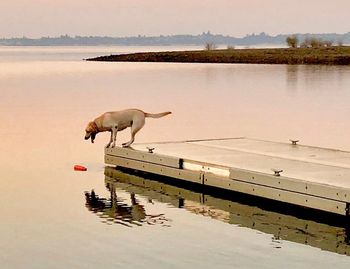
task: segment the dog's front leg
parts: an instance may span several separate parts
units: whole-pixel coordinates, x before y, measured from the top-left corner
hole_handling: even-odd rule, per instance
[[[109,148],[111,144],[113,141],[113,133],[111,130],[110,134],[111,133],[110,137],[110,141],[109,142],[106,146],[106,148]]]
[[[114,148],[116,144],[117,130],[118,129],[117,126],[113,126],[112,129],[111,137],[112,139],[112,146],[110,147]]]

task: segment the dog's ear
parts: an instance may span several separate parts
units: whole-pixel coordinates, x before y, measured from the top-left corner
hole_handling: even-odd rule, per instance
[[[99,131],[99,129],[97,125],[94,121],[90,122],[89,122],[88,126],[89,132],[93,132],[98,133]]]
[[[86,128],[86,132],[87,132],[91,133],[93,129],[92,126],[92,122],[89,122]]]

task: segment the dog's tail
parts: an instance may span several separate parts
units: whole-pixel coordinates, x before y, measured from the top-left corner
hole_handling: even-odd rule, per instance
[[[156,118],[160,118],[165,116],[169,114],[172,114],[172,112],[161,112],[163,113],[158,113],[154,114],[150,113],[145,113],[145,117]]]

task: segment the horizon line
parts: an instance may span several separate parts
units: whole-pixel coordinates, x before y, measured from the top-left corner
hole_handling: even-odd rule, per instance
[[[209,31],[198,34],[184,34],[186,33],[178,34],[170,34],[148,35],[140,35],[142,34],[135,35],[123,36],[101,35],[80,35],[76,34],[72,35],[68,34],[64,34],[53,36],[30,37],[24,35],[21,37],[16,36],[10,37],[0,37],[0,39],[35,39],[56,38],[60,38],[64,37],[73,38],[82,37],[87,38],[85,37],[92,38],[100,37],[119,38],[142,38],[163,37],[186,36],[197,36],[208,35],[217,36],[230,37],[240,39],[247,37],[256,36],[264,36],[275,37],[279,36],[308,35],[343,35],[350,34],[350,32],[339,33],[335,32],[311,33],[310,32],[306,33],[288,33],[270,34],[263,31],[259,33],[255,33],[255,32],[239,37],[232,35],[216,33],[212,33]]]

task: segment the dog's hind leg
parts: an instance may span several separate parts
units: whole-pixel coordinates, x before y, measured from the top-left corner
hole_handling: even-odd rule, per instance
[[[131,137],[130,141],[127,142],[122,144],[123,147],[128,147],[134,142],[136,133],[143,127],[145,123],[145,119],[144,118],[137,121],[134,121],[131,127]]]
[[[113,126],[112,129],[111,137],[112,139],[112,143],[111,147],[114,148],[116,144],[117,131],[118,127],[117,126]]]

